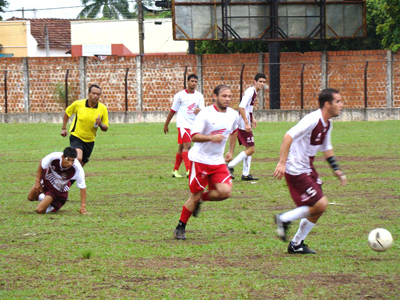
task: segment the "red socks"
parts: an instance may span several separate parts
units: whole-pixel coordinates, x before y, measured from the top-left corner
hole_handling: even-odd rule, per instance
[[[185,164],[186,170],[187,171],[189,171],[191,166],[191,165],[190,161],[188,157],[188,152],[182,152],[182,157]]]
[[[191,217],[192,213],[193,212],[190,212],[184,205],[182,211],[181,215],[180,220],[181,221],[186,224],[187,223],[189,218]]]
[[[182,155],[178,153],[177,152],[176,157],[174,169],[174,171],[177,170],[179,170],[180,164],[181,166],[182,159]]]

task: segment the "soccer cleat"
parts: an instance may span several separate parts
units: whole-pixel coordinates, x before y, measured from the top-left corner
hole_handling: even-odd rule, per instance
[[[229,167],[228,168],[228,169],[230,173],[232,179],[235,179],[235,176],[233,175],[234,171],[234,169]]]
[[[283,241],[286,241],[286,236],[288,228],[291,223],[289,222],[282,222],[280,218],[280,214],[276,214],[275,217],[275,222],[277,226],[277,234],[279,238]]]
[[[199,201],[195,209],[192,214],[193,217],[198,217],[200,213],[201,209],[201,204],[202,206],[203,201]]]
[[[174,233],[173,232],[175,239],[180,240],[186,240],[185,231],[185,229],[183,228],[175,228]]]
[[[260,180],[259,179],[254,177],[250,174],[246,176],[244,175],[243,174],[241,178],[244,182],[245,181]]]
[[[289,243],[288,248],[288,253],[291,254],[316,254],[316,251],[313,250],[308,247],[308,245],[304,244],[304,241],[301,241],[301,244],[297,246],[296,246],[291,242]]]
[[[179,174],[178,170],[174,170],[172,173],[172,177],[178,178],[182,178],[182,175]]]

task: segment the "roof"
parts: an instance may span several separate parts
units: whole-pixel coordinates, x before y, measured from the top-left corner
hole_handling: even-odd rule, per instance
[[[50,48],[60,48],[71,49],[71,28],[70,21],[75,21],[78,19],[60,19],[50,18],[40,19],[36,19],[20,18],[14,17],[6,20],[9,21],[30,21],[31,27],[31,35],[34,37],[38,44],[38,47],[45,48],[45,25],[47,28],[49,39],[49,44]]]

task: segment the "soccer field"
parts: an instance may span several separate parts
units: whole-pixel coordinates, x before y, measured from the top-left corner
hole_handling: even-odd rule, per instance
[[[0,124],[1,147],[0,152],[1,187],[0,194],[0,299],[400,299],[400,121],[379,122],[334,122],[332,141],[336,156],[348,179],[348,186],[342,187],[320,155],[316,160],[317,170],[324,182],[324,192],[331,203],[306,241],[318,255],[286,255],[287,244],[276,238],[272,215],[294,208],[284,181],[278,181],[272,177],[278,158],[279,147],[284,134],[294,123],[259,123],[254,132],[256,148],[252,163],[252,174],[261,178],[255,183],[234,180],[232,197],[226,201],[204,203],[200,217],[189,219],[185,241],[176,241],[172,234],[189,193],[187,179],[172,178],[171,173],[177,148],[176,129],[171,123],[169,135],[163,134],[163,124],[111,124],[109,132],[99,132],[91,160],[85,167],[88,190],[87,210],[92,215],[79,215],[80,201],[78,187],[72,186],[70,200],[58,213],[39,215],[34,212],[37,203],[25,200],[34,181],[39,159],[54,151],[62,151],[70,141],[60,136],[61,124]],[[368,232],[377,227],[387,228],[395,238],[392,248],[382,253],[372,251],[367,244]],[[295,222],[289,231],[290,236],[294,235],[299,222]],[[235,169],[236,174],[242,173],[240,163]],[[237,144],[235,155],[242,150]]]

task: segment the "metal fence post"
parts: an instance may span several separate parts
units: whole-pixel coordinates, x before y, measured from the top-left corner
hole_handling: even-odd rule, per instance
[[[7,70],[5,70],[4,73],[4,84],[5,88],[4,86],[5,100],[5,113],[9,112],[8,111],[8,105],[7,90]]]

